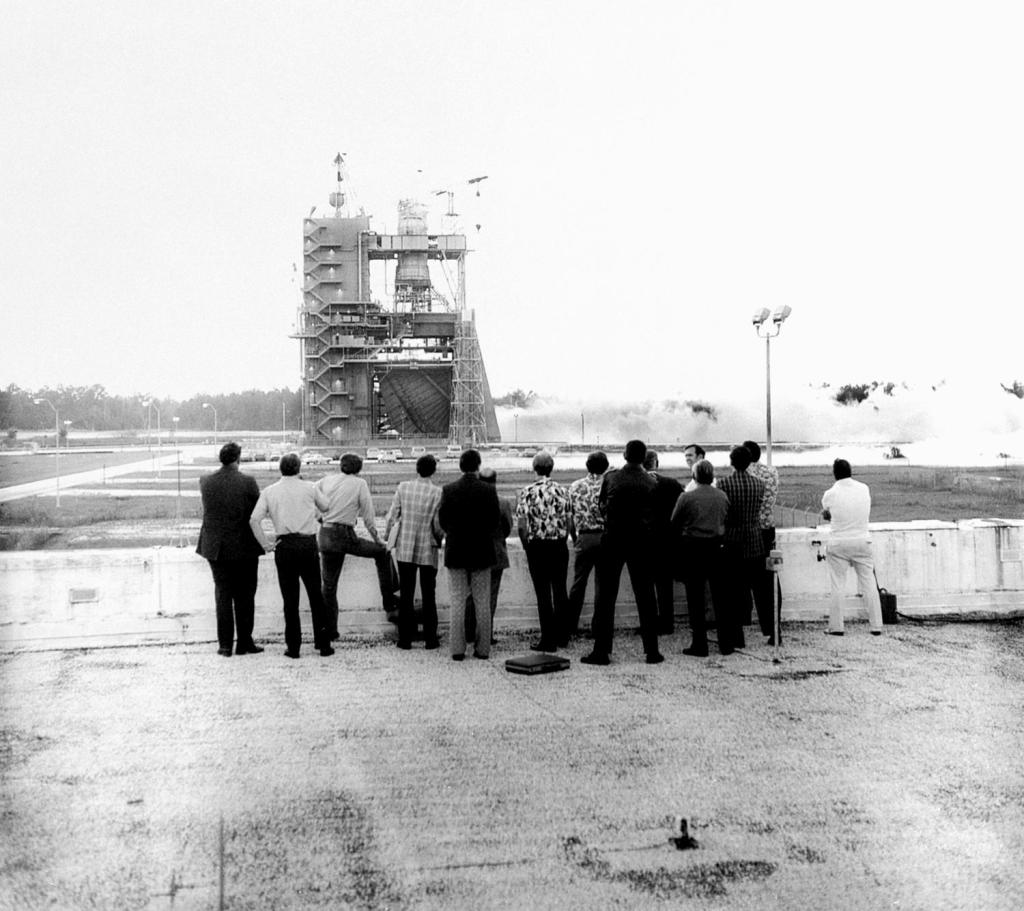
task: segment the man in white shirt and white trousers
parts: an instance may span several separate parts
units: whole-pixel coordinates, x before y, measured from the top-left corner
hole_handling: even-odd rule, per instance
[[[863,596],[867,609],[871,635],[881,635],[883,621],[879,596],[874,575],[873,558],[868,527],[871,503],[870,490],[866,484],[852,479],[852,471],[849,462],[843,459],[835,459],[833,466],[834,484],[822,497],[822,514],[825,520],[831,522],[831,535],[827,550],[827,564],[830,572],[831,592],[829,634],[840,636],[844,634],[842,604],[848,567],[852,566],[856,574],[859,592]]]

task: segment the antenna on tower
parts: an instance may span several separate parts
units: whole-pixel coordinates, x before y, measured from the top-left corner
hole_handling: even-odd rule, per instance
[[[347,198],[344,186],[344,183],[347,178],[347,170],[345,166],[344,153],[339,152],[334,160],[337,177],[337,189],[330,194],[329,201],[331,205],[335,207],[335,217],[342,217],[343,213],[347,218]]]

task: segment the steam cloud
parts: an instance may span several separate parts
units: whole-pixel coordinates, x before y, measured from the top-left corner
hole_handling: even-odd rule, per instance
[[[773,389],[773,438],[779,442],[914,442],[948,439],[990,441],[994,447],[1002,437],[1010,447],[1024,430],[1024,401],[997,386],[973,387],[967,383],[942,383],[920,387],[898,385],[887,395],[881,385],[859,404],[843,405],[835,401],[836,386]],[[691,442],[737,442],[747,439],[763,440],[765,432],[764,388],[746,397],[708,395],[621,402],[539,397],[525,406],[498,408],[498,418],[504,440],[535,441],[581,442],[613,445],[635,437],[663,445]]]

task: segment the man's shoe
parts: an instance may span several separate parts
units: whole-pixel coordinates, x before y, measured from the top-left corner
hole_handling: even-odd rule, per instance
[[[255,645],[255,643],[244,646],[237,646],[235,652],[237,655],[252,654],[258,654],[263,652],[265,648]]]
[[[693,657],[708,657],[708,653],[707,649],[699,649],[692,647],[687,647],[682,650],[682,654]]]
[[[322,657],[328,657],[334,654],[335,650],[330,645],[327,645],[320,647],[319,652]]]
[[[734,649],[731,647],[720,648],[720,654],[724,656],[730,655],[734,653]]]
[[[497,639],[493,637],[492,637],[490,642],[491,646],[493,646],[497,644]]]
[[[646,654],[646,664],[656,664],[661,663],[665,660],[663,655],[659,652],[654,652]]]
[[[874,636],[881,636],[883,631],[879,630],[872,630],[871,629],[870,634]]]
[[[454,654],[451,656],[453,661],[458,661],[460,662],[464,660],[464,654]]]
[[[581,663],[591,665],[605,666],[610,664],[610,656],[592,652],[583,656],[579,659]]]
[[[845,631],[840,631],[826,630],[826,634],[832,636],[843,636]]]
[[[400,640],[395,644],[397,644],[397,648],[405,650],[411,650],[412,646],[410,641]]]
[[[231,648],[218,648],[217,653],[220,656],[229,657],[233,654]]]
[[[658,635],[670,635],[674,634],[674,624],[662,623],[664,624],[659,624],[658,631]]]
[[[435,638],[425,640],[425,649],[430,650],[434,650],[440,648],[440,643],[439,639]]]
[[[479,659],[485,660],[489,659],[489,655],[485,655],[480,653],[474,649],[473,656],[474,658]]]
[[[341,637],[339,632],[335,631],[330,634],[330,639],[333,643],[333,641],[339,641]]]
[[[557,651],[557,647],[554,644],[546,643],[542,640],[530,645],[530,650],[541,652],[548,652],[548,653]]]
[[[297,659],[301,656],[298,650],[285,649],[287,650],[284,653],[285,657],[292,659]]]
[[[742,649],[746,648],[745,637],[741,635],[737,639],[735,644],[735,648]]]

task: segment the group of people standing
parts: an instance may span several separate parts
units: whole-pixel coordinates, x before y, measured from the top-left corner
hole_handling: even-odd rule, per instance
[[[594,576],[593,648],[580,661],[601,666],[611,662],[616,604],[623,569],[627,569],[635,597],[646,662],[661,663],[658,637],[674,633],[674,584],[684,582],[692,641],[682,652],[695,658],[709,655],[706,591],[710,590],[719,651],[725,656],[746,645],[744,630],[755,612],[767,645],[778,644],[781,589],[768,557],[775,544],[773,514],[780,484],[777,470],[760,462],[760,446],[752,440],[730,449],[731,474],[718,479],[701,446],[692,443],[683,451],[692,476],[686,484],[659,471],[658,455],[638,439],[625,444],[623,467],[610,470],[607,454],[595,450],[586,460],[587,475],[565,486],[551,479],[554,457],[543,451],[532,459],[536,479],[519,492],[514,505],[498,496],[495,471],[481,467],[481,453],[469,448],[460,455],[460,478],[441,487],[432,481],[438,462],[429,453],[416,460],[417,478],[399,483],[385,521],[384,542],[377,530],[369,487],[359,475],[363,459],[349,452],[341,457],[340,471],[313,483],[300,478],[301,459],[294,453],[281,457],[281,479],[260,492],[254,479],[238,471],[241,448],[230,442],[220,449],[221,469],[200,479],[204,516],[197,551],[209,560],[215,582],[219,655],[239,654],[259,653],[252,634],[258,556],[273,551],[284,608],[286,656],[298,659],[302,640],[298,588],[304,584],[310,605],[314,647],[328,657],[338,636],[338,582],[346,554],[374,559],[384,609],[398,612],[398,648],[411,649],[419,624],[413,607],[417,580],[421,591],[424,648],[439,649],[436,581],[442,545],[451,598],[450,655],[461,662],[472,643],[474,658],[489,658],[502,575],[509,563],[506,541],[514,528],[522,542],[537,603],[540,637],[530,648],[553,653],[577,637],[589,579]],[[860,583],[871,558],[860,537],[866,538],[865,485],[850,480],[849,465],[837,459],[836,484],[822,504],[852,518],[840,532],[850,539],[829,556],[834,587],[830,632],[843,632],[839,596],[847,564],[856,567]],[[876,603],[868,602],[872,633],[881,625]],[[568,579],[569,546],[575,553],[573,580]],[[355,532],[361,517],[370,540]],[[264,519],[274,526],[273,540],[266,535]]]

